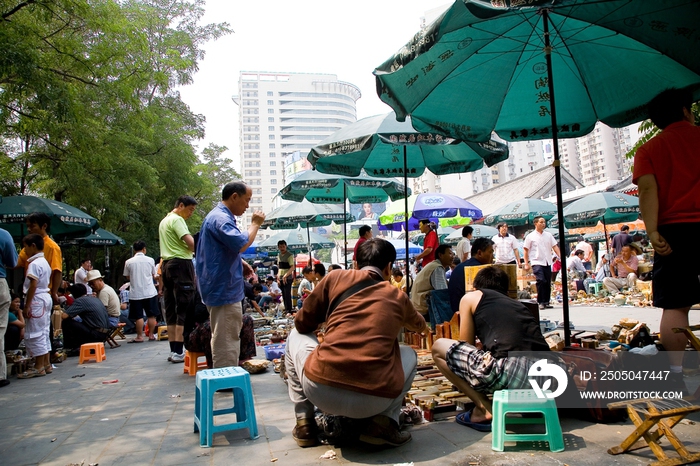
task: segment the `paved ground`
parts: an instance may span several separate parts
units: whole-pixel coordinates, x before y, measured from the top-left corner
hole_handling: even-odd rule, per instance
[[[520,444],[501,454],[491,450],[491,434],[483,434],[457,424],[452,420],[428,423],[410,428],[414,440],[401,448],[368,450],[355,447],[336,448],[325,446],[304,449],[298,448],[291,436],[294,419],[284,382],[272,371],[252,376],[256,412],[260,436],[256,441],[248,439],[246,430],[215,435],[215,448],[200,448],[198,434],[193,433],[194,378],[183,374],[182,366],[166,362],[169,350],[167,342],[147,342],[139,345],[131,344],[107,351],[107,361],[97,364],[78,365],[78,358],[71,358],[57,366],[52,375],[23,381],[12,377],[10,386],[0,389],[0,464],[16,466],[35,464],[65,466],[70,464],[129,465],[231,465],[285,464],[294,465],[345,463],[367,464],[462,465],[613,465],[647,465],[654,456],[646,449],[632,455],[610,456],[605,450],[618,443],[632,431],[632,422],[598,425],[571,419],[562,419],[566,452],[555,453],[527,444]],[[613,313],[610,308],[577,308],[571,313],[575,324],[589,318],[606,325]],[[685,422],[673,429],[692,451],[700,451],[700,428]],[[318,458],[331,448],[339,455],[335,461]],[[699,381],[695,378],[689,385],[692,391]],[[648,319],[652,331],[659,327]],[[218,394],[216,399],[225,400],[227,395]],[[102,384],[116,378],[118,383]]]

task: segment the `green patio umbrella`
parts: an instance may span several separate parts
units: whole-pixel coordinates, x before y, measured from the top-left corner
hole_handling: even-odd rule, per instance
[[[262,228],[270,228],[274,230],[285,229],[293,229],[299,226],[307,229],[307,233],[311,227],[327,226],[334,222],[351,222],[355,220],[354,216],[345,210],[345,205],[329,204],[315,204],[303,199],[303,202],[295,202],[289,203],[275,209],[267,215],[262,225]],[[310,244],[307,249],[312,250]],[[307,235],[307,239],[311,236]]]
[[[487,238],[491,238],[499,233],[498,229],[489,226],[481,225],[471,225],[473,229],[472,235],[472,239],[483,237]],[[445,238],[445,242],[449,244],[457,244],[461,241],[462,237],[462,229],[456,229]]]
[[[109,246],[124,245],[125,241],[120,237],[102,228],[98,228],[94,233],[78,238],[62,239],[57,242],[61,245],[77,245],[89,247],[92,246]]]
[[[485,165],[491,166],[508,158],[508,150],[506,145],[487,138],[482,143],[464,142],[433,132],[417,132],[409,121],[397,122],[395,113],[391,112],[362,119],[335,132],[310,151],[308,161],[320,172],[353,176],[359,175],[363,169],[371,176],[386,178],[403,176],[405,186],[409,177],[418,177],[427,169],[438,175],[476,171]],[[405,211],[409,211],[406,198],[404,205]],[[408,231],[408,217],[405,221],[405,230]],[[408,250],[408,238],[406,238],[405,250]]]
[[[375,70],[379,97],[394,109],[401,120],[410,115],[414,126],[421,131],[438,131],[455,138],[486,141],[494,130],[506,140],[553,139],[555,175],[561,249],[565,249],[560,162],[557,138],[582,136],[591,131],[598,120],[616,128],[647,119],[646,104],[662,90],[671,87],[692,89],[696,101],[700,98],[700,56],[697,52],[697,20],[700,16],[700,2],[687,0],[649,1],[610,0],[544,0],[514,1],[457,0],[440,18],[419,33],[393,56]],[[568,296],[566,281],[566,260],[563,256],[562,265],[565,343],[570,344]]]
[[[278,251],[277,245],[278,241],[283,240],[287,242],[288,249],[295,254],[300,253],[307,253],[311,251],[324,249],[335,248],[335,242],[315,233],[299,228],[298,229],[284,230],[278,232],[269,238],[259,243],[258,250],[263,252],[274,253]]]
[[[59,238],[67,236],[81,236],[88,235],[98,227],[98,220],[79,209],[61,202],[33,196],[25,195],[19,196],[2,197],[0,201],[0,227],[8,231],[15,240],[19,240],[27,234],[26,223],[26,216],[36,211],[45,213],[50,217],[49,234],[55,238]]]
[[[607,224],[630,222],[637,220],[640,214],[639,205],[639,198],[617,192],[602,192],[588,195],[568,205],[563,211],[565,224],[569,228],[575,228],[595,226],[600,221],[603,225],[606,248],[609,252],[609,246],[607,232]]]
[[[524,198],[510,203],[498,209],[484,218],[484,224],[491,226],[497,225],[498,223],[505,222],[512,226],[517,225],[524,225],[533,224],[534,217],[541,216],[548,220],[556,216],[558,207],[550,202],[539,199]]]
[[[345,206],[346,200],[354,204],[374,203],[385,202],[389,199],[395,201],[411,194],[411,190],[396,180],[389,178],[368,177],[363,170],[360,175],[356,177],[321,173],[314,170],[307,170],[284,187],[278,194],[282,199],[300,202],[305,199],[312,203],[331,204],[341,204]],[[343,228],[345,249],[347,249],[347,235],[346,228]],[[344,267],[347,269],[347,259]]]

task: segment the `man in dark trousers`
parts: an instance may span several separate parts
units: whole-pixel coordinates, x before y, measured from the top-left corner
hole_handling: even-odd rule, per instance
[[[672,332],[674,327],[687,327],[689,323],[688,315],[690,307],[700,301],[700,250],[689,238],[689,233],[697,232],[700,226],[700,129],[695,124],[695,119],[691,109],[693,98],[691,92],[686,90],[670,89],[661,93],[649,103],[648,110],[652,122],[662,131],[638,149],[635,156],[633,180],[639,187],[640,208],[649,238],[654,249],[653,287],[654,305],[664,309],[660,324],[661,342],[669,354],[671,377],[683,384],[682,359],[687,340],[685,334]]]
[[[105,341],[111,332],[107,309],[99,299],[91,295],[87,295],[86,287],[81,284],[76,284],[67,288],[75,300],[73,304],[64,310],[62,314],[62,327],[64,342],[64,347],[68,350],[78,350],[82,344],[96,342],[100,343]],[[75,320],[74,317],[80,317],[80,321]]]
[[[475,266],[490,265],[493,263],[494,252],[493,241],[488,238],[478,238],[472,242],[471,257],[467,260],[461,263],[452,271],[448,286],[451,307],[454,313],[459,312],[459,304],[466,291],[465,286],[465,267]]]

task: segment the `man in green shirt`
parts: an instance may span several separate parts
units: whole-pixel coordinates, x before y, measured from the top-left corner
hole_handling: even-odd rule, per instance
[[[164,299],[164,310],[171,353],[168,360],[174,363],[184,362],[183,332],[186,314],[194,307],[195,285],[195,273],[192,259],[195,248],[194,240],[187,227],[186,222],[195,210],[197,202],[192,196],[183,195],[178,198],[173,209],[161,222],[159,227],[160,250],[162,261],[162,289],[158,290]]]

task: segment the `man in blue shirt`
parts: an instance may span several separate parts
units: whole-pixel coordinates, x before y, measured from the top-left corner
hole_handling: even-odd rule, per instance
[[[242,303],[244,296],[243,262],[240,254],[251,245],[266,215],[259,211],[254,212],[247,232],[241,232],[234,216],[240,216],[247,210],[253,190],[241,181],[234,181],[225,185],[222,191],[222,200],[207,216],[202,224],[196,249],[196,274],[202,299],[209,311],[212,336],[211,342],[213,363],[214,368],[237,366],[240,352],[240,334],[242,323]]]
[[[454,313],[458,313],[460,301],[466,292],[465,285],[465,275],[464,268],[471,266],[492,265],[494,256],[493,241],[488,238],[478,238],[472,242],[471,257],[467,260],[459,264],[452,272],[448,286],[451,307]]]
[[[6,280],[7,274],[7,268],[11,269],[15,267],[17,263],[18,255],[11,235],[5,229],[0,229],[0,387],[8,386],[10,382],[6,378],[6,361],[4,351],[4,340],[9,318],[9,311],[11,300],[9,288]]]

